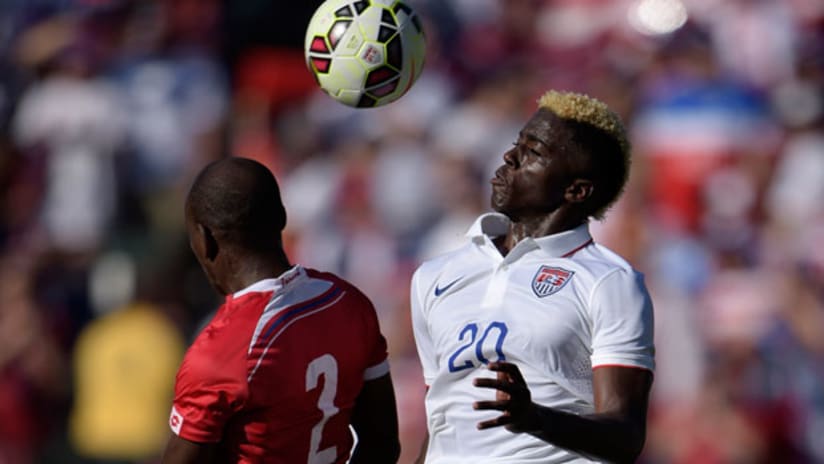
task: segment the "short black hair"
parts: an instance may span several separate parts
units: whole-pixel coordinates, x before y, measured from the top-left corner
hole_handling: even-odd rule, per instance
[[[198,174],[189,192],[186,207],[194,220],[208,227],[228,241],[245,248],[256,249],[269,248],[280,243],[280,235],[286,224],[286,211],[281,199],[280,192],[276,179],[269,169],[259,162],[249,159],[237,157],[228,157],[209,164]]]
[[[569,141],[581,163],[574,163],[579,167],[581,175],[591,180],[595,187],[591,196],[585,203],[588,215],[600,220],[609,208],[615,203],[622,193],[628,179],[629,166],[619,143],[608,133],[588,123],[571,120],[564,120],[564,124],[569,128]]]

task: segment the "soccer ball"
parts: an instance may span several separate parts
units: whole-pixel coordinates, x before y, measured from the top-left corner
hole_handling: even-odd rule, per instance
[[[421,21],[411,7],[401,0],[328,0],[320,5],[309,22],[305,39],[305,54],[307,65],[319,84],[320,88],[336,100],[349,106],[361,108],[381,106],[396,100],[406,93],[419,76],[424,65],[425,43]]]

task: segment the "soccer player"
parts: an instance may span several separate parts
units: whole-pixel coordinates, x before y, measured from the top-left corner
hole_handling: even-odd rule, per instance
[[[212,286],[227,298],[187,352],[177,374],[174,400],[169,424],[173,432],[163,456],[163,463],[245,463],[322,464],[347,462],[356,463],[396,463],[400,450],[395,399],[387,361],[387,349],[372,303],[355,287],[334,275],[290,264],[281,244],[281,232],[287,221],[275,178],[262,164],[244,158],[227,158],[208,165],[197,177],[187,197],[185,213],[191,247]],[[358,438],[354,450],[351,426]]]
[[[419,463],[485,463],[634,462],[644,445],[647,407],[654,363],[652,304],[641,276],[624,260],[592,239],[588,229],[589,218],[600,218],[621,193],[628,175],[629,145],[620,119],[603,103],[584,95],[551,91],[541,97],[536,113],[529,119],[492,180],[491,205],[496,212],[482,215],[469,230],[467,243],[459,249],[423,263],[413,277],[411,295],[413,329],[427,387],[426,404],[428,435]]]

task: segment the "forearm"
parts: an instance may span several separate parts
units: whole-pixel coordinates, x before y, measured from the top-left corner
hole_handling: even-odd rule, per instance
[[[632,463],[638,458],[645,442],[645,428],[643,423],[614,415],[604,414],[595,414],[581,416],[533,404],[533,411],[531,417],[523,431],[555,445],[590,457],[614,463]]]
[[[161,460],[161,464],[206,464],[215,462],[215,444],[201,443],[191,442],[181,438],[174,434],[171,434]]]
[[[373,464],[396,463],[400,453],[400,445],[398,441],[390,439],[388,440],[378,440],[366,443],[359,441],[353,450],[352,455],[349,461],[350,464]]]
[[[418,456],[414,462],[414,464],[424,464],[428,448],[429,435],[428,432],[424,436]]]
[[[495,410],[503,412],[500,416],[477,423],[480,430],[503,426],[514,433],[529,433],[549,443],[589,457],[615,463],[633,463],[642,451],[645,440],[648,397],[652,381],[652,372],[642,369],[619,367],[603,367],[593,371],[593,384],[594,414],[580,416],[535,404],[526,382],[517,365],[507,362],[495,362],[488,365],[489,370],[497,372],[496,378],[476,378],[473,382],[476,387],[497,389],[495,400],[476,401],[472,407],[477,410]]]
[[[352,453],[350,464],[373,464],[396,463],[400,454],[400,447],[394,390],[390,374],[365,382],[361,393],[356,401],[351,423],[358,438],[356,446]]]

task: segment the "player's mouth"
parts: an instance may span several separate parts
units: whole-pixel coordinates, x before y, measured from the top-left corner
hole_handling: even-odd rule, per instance
[[[503,174],[503,167],[500,168],[495,171],[495,175],[490,181],[493,186],[502,186],[506,184]]]

